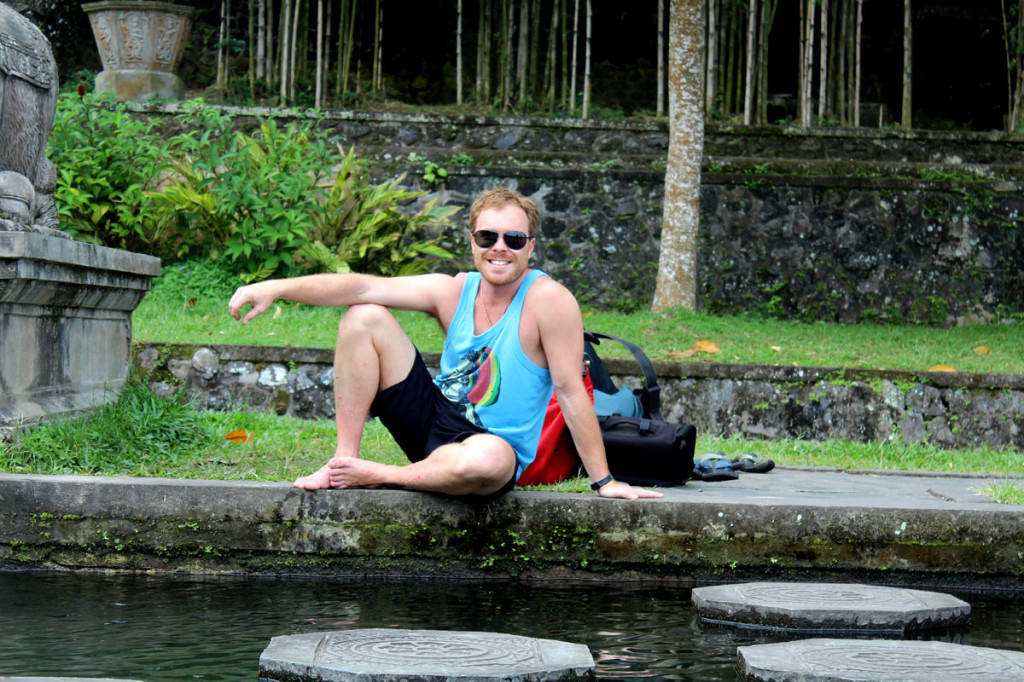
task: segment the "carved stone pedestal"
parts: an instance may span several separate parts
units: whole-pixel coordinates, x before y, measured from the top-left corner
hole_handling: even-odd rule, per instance
[[[96,91],[111,90],[120,97],[133,100],[152,99],[184,99],[184,84],[175,72],[188,39],[197,10],[168,2],[112,0],[81,5],[82,9],[88,14],[104,69],[96,78]]]
[[[161,269],[158,258],[73,241],[67,237],[20,231],[0,231],[0,437],[9,436],[15,430],[43,421],[87,410],[112,401],[128,376],[130,364],[131,315]]]

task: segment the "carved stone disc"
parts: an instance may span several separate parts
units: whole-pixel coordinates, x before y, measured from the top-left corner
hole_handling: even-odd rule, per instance
[[[326,682],[373,682],[400,679],[433,680],[461,679],[486,680],[576,680],[593,679],[594,662],[587,646],[497,633],[385,629],[362,629],[346,631],[313,633],[273,638],[260,659],[261,680],[316,680]]]
[[[1007,682],[1024,680],[1024,653],[932,641],[809,639],[801,641],[740,647],[738,651],[738,666],[745,680],[802,681],[827,679],[831,682],[895,681],[946,682]]]
[[[890,632],[899,633],[934,628],[968,625],[970,618],[970,604],[949,595],[917,590],[842,583],[782,583],[757,582],[696,588],[691,596],[704,622],[774,629],[839,632]]]

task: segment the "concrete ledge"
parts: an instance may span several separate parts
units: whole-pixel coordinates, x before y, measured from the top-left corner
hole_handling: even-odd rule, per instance
[[[593,495],[517,491],[496,502],[479,506],[435,495],[396,490],[301,491],[280,483],[56,476],[0,475],[0,568],[88,569],[138,571],[346,576],[415,574],[438,577],[610,578],[651,577],[700,582],[812,578],[965,589],[1021,590],[1019,579],[1024,573],[1024,506],[998,505],[977,492],[987,484],[978,477],[899,476],[784,469],[764,475],[743,475],[738,482],[696,483],[667,490],[664,499],[628,502],[605,500]]]

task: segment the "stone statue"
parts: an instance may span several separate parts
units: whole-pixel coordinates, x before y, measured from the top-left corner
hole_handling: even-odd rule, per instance
[[[53,199],[56,183],[56,170],[45,154],[47,142],[54,118],[58,93],[58,76],[49,41],[31,22],[6,4],[0,2],[0,231],[35,231],[59,236],[56,207]]]

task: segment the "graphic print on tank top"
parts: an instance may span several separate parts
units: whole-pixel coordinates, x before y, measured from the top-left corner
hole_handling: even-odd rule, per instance
[[[468,420],[479,426],[483,426],[475,408],[493,404],[498,398],[500,392],[501,374],[501,364],[497,355],[489,346],[479,350],[469,351],[459,360],[454,371],[438,384],[447,399],[457,405]]]

